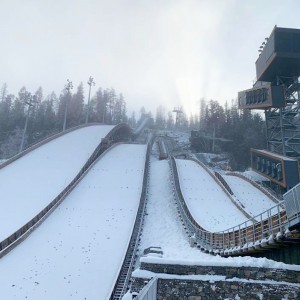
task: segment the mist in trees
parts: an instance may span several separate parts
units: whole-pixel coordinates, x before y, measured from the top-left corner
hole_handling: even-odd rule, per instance
[[[130,116],[127,115],[126,102],[122,93],[117,93],[113,88],[107,89],[99,88],[94,91],[94,95],[90,100],[89,109],[84,94],[84,86],[82,82],[70,93],[65,87],[58,96],[55,92],[45,96],[41,86],[32,95],[25,87],[21,88],[17,95],[10,94],[7,85],[3,84],[0,90],[0,158],[7,158],[17,153],[21,143],[23,130],[26,118],[28,116],[28,126],[24,142],[25,147],[51,134],[61,131],[63,127],[65,111],[67,106],[66,129],[85,123],[87,111],[89,115],[89,123],[95,122],[109,124],[128,123],[132,128],[136,127],[145,115],[153,119],[152,127],[156,129],[189,131],[194,130],[200,130],[208,134],[213,134],[217,137],[221,137],[233,141],[224,145],[222,151],[229,153],[232,167],[236,169],[243,169],[249,166],[250,159],[249,148],[265,148],[266,144],[264,122],[260,114],[252,112],[248,110],[240,111],[235,103],[220,105],[218,101],[212,100],[207,102],[204,98],[199,101],[199,110],[188,115],[183,111],[177,113],[166,108],[162,105],[158,106],[153,117],[152,112],[142,107],[138,114],[131,112]],[[29,107],[28,103],[29,97],[31,100]]]
[[[163,107],[159,106],[156,111],[154,126],[157,129],[165,129],[170,130],[175,129],[187,131],[195,130],[199,130],[208,135],[226,139],[232,141],[228,143],[224,143],[221,150],[229,154],[230,162],[231,167],[236,170],[244,170],[250,166],[250,148],[255,148],[262,149],[266,147],[265,123],[262,117],[259,113],[254,113],[249,110],[239,110],[236,103],[232,102],[229,106],[228,102],[223,106],[216,100],[205,101],[205,99],[201,99],[199,103],[199,111],[187,117],[185,113],[179,114],[178,122],[176,125],[176,113],[167,110]]]
[[[230,107],[227,102],[224,107],[220,106],[217,101],[210,100],[205,107],[204,120],[201,120],[201,127],[204,131],[212,133],[213,130],[216,137],[221,137],[232,141],[222,146],[222,150],[230,155],[230,164],[233,169],[238,170],[243,170],[250,166],[250,148],[256,148],[261,149],[266,147],[265,123],[262,117],[259,113],[254,113],[249,110],[239,110],[236,103],[232,103]]]
[[[43,138],[54,133],[61,131],[63,127],[65,111],[67,105],[67,111],[66,128],[77,126],[85,122],[87,110],[88,110],[84,95],[84,86],[81,82],[72,94],[64,88],[58,96],[54,92],[45,96],[41,86],[33,93],[28,92],[26,87],[22,87],[17,95],[10,94],[7,85],[4,83],[0,90],[0,158],[7,158],[18,153],[21,143],[23,131],[27,115],[28,117],[28,125],[24,142],[24,147],[42,139]],[[128,120],[126,113],[126,104],[123,94],[117,94],[114,89],[105,89],[99,88],[91,99],[89,110],[89,123],[96,122],[110,124],[117,124]],[[131,122],[136,123],[134,117]],[[30,105],[28,104],[30,99]]]

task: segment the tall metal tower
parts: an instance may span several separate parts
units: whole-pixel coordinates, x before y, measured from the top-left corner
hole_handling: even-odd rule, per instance
[[[297,76],[293,77],[279,77],[278,75],[277,82],[284,87],[285,95],[284,99],[285,101],[285,106],[278,108],[270,108],[265,110],[267,137],[268,149],[273,152],[295,158],[300,159],[300,130],[299,107],[299,100],[300,86]]]
[[[300,71],[300,29],[280,28],[275,26],[269,38],[266,37],[259,50],[260,54],[256,62],[256,69],[257,81],[252,88],[238,93],[239,108],[258,109],[264,109],[265,113],[268,151],[252,150],[252,168],[267,176],[274,182],[287,189],[299,181],[298,160],[300,160],[300,85],[299,81]],[[293,162],[292,173],[289,166],[292,161]]]

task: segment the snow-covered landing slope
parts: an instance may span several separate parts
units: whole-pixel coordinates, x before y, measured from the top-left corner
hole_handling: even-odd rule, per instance
[[[30,236],[11,252],[0,260],[0,273],[1,299],[10,300],[28,299],[35,300],[63,300],[67,299],[80,300],[86,299],[91,300],[108,299],[114,284],[127,248],[138,208],[141,193],[146,150],[146,145],[119,145],[111,150],[98,161],[78,185],[55,211]]]
[[[141,254],[145,248],[156,246],[161,247],[164,253],[163,257],[166,259],[181,259],[179,260],[190,259],[209,258],[210,256],[199,251],[199,249],[190,247],[187,236],[181,223],[176,209],[173,197],[171,184],[169,176],[169,168],[168,161],[164,160],[160,161],[152,157],[151,161],[150,170],[149,190],[148,195],[146,215],[141,239],[140,250]]]
[[[207,172],[205,169],[195,162],[190,160],[184,160],[176,159],[176,163],[178,171],[181,189],[186,203],[190,211],[197,223],[205,229],[213,232],[225,230],[246,221],[248,219],[237,208],[222,189]]]
[[[236,176],[222,175],[225,180],[228,184],[237,198],[244,206],[245,211],[251,215],[255,216],[277,205],[268,197],[258,189],[245,180]]]
[[[264,258],[244,257],[232,257],[226,258],[219,256],[210,255],[200,251],[199,249],[190,247],[187,235],[185,231],[178,215],[173,196],[173,188],[170,181],[170,174],[168,162],[165,160],[158,161],[158,150],[155,143],[152,150],[152,156],[150,162],[150,173],[147,205],[145,219],[139,248],[141,253],[146,248],[153,246],[161,247],[163,252],[161,259],[154,256],[142,257],[141,260],[145,262],[156,263],[161,264],[165,263],[170,264],[218,266],[247,267],[285,268],[295,270],[300,270],[300,266],[287,265]]]
[[[22,226],[32,218],[53,200],[71,181],[76,175],[100,142],[102,138],[110,132],[113,126],[101,125],[95,125],[76,130],[62,136],[36,149],[7,166],[0,170],[0,242]]]

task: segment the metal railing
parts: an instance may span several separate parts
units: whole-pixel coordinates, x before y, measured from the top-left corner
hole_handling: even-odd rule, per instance
[[[101,154],[111,146],[115,142],[119,141],[121,132],[130,134],[129,133],[127,126],[128,125],[120,124],[114,127],[105,137],[105,144],[102,140],[94,151],[90,157],[75,177],[61,193],[53,200],[41,211],[19,229],[13,233],[8,237],[0,242],[0,258],[6,254],[14,247],[29,235],[32,231],[37,226],[48,217],[53,210],[59,205],[72,190],[83,177],[89,168]],[[29,150],[32,151],[33,149]]]
[[[157,277],[153,277],[141,291],[137,297],[134,299],[139,300],[156,300],[157,298],[157,284],[158,280]]]
[[[284,201],[286,208],[286,213],[289,221],[291,225],[295,225],[300,223],[300,183],[294,187],[283,195]]]
[[[153,142],[153,138],[151,135],[148,141],[143,178],[142,190],[137,214],[129,244],[123,263],[116,282],[111,294],[110,300],[119,300],[124,296],[127,291],[129,284],[131,276],[137,256],[136,254],[138,249],[138,240],[141,234],[142,226],[145,212],[145,208],[147,197],[147,189],[149,178],[150,158],[150,154]]]
[[[277,205],[252,218],[243,223],[220,232],[210,232],[201,227],[194,219],[186,204],[181,191],[176,164],[174,158],[169,159],[174,190],[174,196],[176,200],[178,211],[182,222],[192,242],[203,250],[212,253],[224,255],[231,255],[250,252],[256,250],[266,247],[277,242],[281,242],[289,225],[285,211],[281,209],[280,205]]]
[[[171,180],[173,187],[173,195],[176,199],[177,209],[182,222],[189,236],[194,238],[199,245],[203,248],[208,250],[211,248],[209,244],[210,237],[210,233],[200,226],[194,219],[186,205],[180,187],[178,172],[176,166],[175,160],[172,156],[169,161],[171,176]]]

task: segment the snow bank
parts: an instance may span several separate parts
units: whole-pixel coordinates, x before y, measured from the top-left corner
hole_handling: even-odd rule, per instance
[[[247,170],[249,171],[242,172],[242,176],[243,175],[252,180],[258,182],[267,181],[271,181],[268,178],[252,170]]]
[[[1,299],[17,300],[27,298],[33,300],[73,299],[84,300],[108,299],[113,287],[126,251],[135,219],[141,193],[146,149],[146,145],[120,145],[114,148],[97,162],[90,171],[57,209],[25,240],[11,252],[0,260],[0,275]]]
[[[263,284],[272,284],[290,286],[295,287],[299,287],[300,289],[300,284],[281,281],[263,280],[242,279],[240,278],[230,278],[226,279],[226,276],[214,275],[179,275],[160,273],[154,273],[150,271],[137,269],[132,273],[133,277],[141,278],[145,278],[149,279],[156,276],[156,277],[164,279],[170,279],[187,280],[191,280],[208,281],[212,283],[219,281],[238,282],[250,283]]]
[[[201,257],[192,259],[174,259],[166,258],[150,257],[152,256],[146,257],[142,257],[140,260],[141,262],[158,264],[169,264],[184,265],[188,265],[195,266],[193,265],[208,266],[212,266],[235,267],[252,267],[263,268],[284,269],[291,270],[300,271],[300,265],[292,265],[274,261],[266,258],[257,258],[248,256],[238,257],[227,257],[227,258],[219,256],[207,255],[202,258]]]

